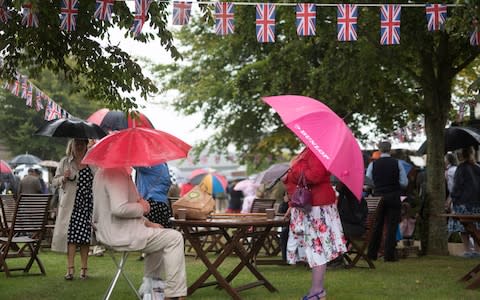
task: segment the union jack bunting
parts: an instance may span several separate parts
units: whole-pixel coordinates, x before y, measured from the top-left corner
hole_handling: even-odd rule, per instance
[[[21,85],[19,76],[17,76],[16,80],[14,82],[11,86],[11,93],[16,96],[18,97],[20,93],[20,85]]]
[[[59,105],[52,100],[50,100],[52,99],[48,100],[47,106],[45,110],[45,120],[52,120],[57,119],[61,117],[61,114]]]
[[[184,25],[188,24],[191,12],[192,2],[174,1],[173,4],[173,25]]]
[[[400,27],[401,5],[383,5],[380,7],[381,25],[381,34],[380,45],[389,45],[400,44]]]
[[[26,96],[25,100],[26,98],[26,105],[30,107],[32,107],[33,90],[33,87],[31,83],[28,83],[28,87]]]
[[[62,0],[61,2],[60,17],[61,21],[60,28],[65,31],[70,32],[75,30],[76,26],[76,21],[78,14],[79,1],[77,0]]]
[[[447,17],[447,5],[439,4],[426,4],[426,9],[427,27],[429,31],[443,30]]]
[[[20,76],[21,80],[20,79],[21,84],[21,88],[22,92],[21,93],[21,97],[22,99],[26,99],[27,98],[28,86],[28,77],[26,76]]]
[[[139,35],[141,33],[143,26],[145,23],[148,17],[148,10],[152,0],[135,0],[135,12],[134,21],[131,30],[135,35]]]
[[[314,36],[316,32],[316,5],[311,3],[300,3],[296,5],[296,31],[298,36]]]
[[[22,12],[22,19],[21,24],[26,27],[31,27],[35,28],[39,26],[39,23],[37,15],[32,11],[32,5],[31,3],[27,3],[22,6],[23,7]]]
[[[473,46],[479,46],[480,44],[480,31],[477,29],[475,29],[472,33],[470,37],[470,44]]]
[[[215,5],[215,31],[217,35],[223,35],[233,34],[234,30],[234,4],[226,2],[216,2]]]
[[[256,4],[256,31],[257,41],[262,43],[266,43],[275,42],[275,5],[271,3],[264,4]]]
[[[0,22],[4,23],[6,24],[11,17],[10,13],[8,9],[4,3],[4,0],[0,0]]]
[[[115,0],[96,0],[96,9],[94,13],[94,17],[99,20],[108,21],[110,21],[112,16],[112,12],[114,3]]]
[[[356,5],[348,4],[338,4],[337,7],[337,41],[357,41],[357,29],[358,9]]]
[[[42,98],[43,98],[43,92],[37,88],[36,89],[36,93],[35,91],[36,97],[36,111],[40,111],[40,110],[44,109]]]

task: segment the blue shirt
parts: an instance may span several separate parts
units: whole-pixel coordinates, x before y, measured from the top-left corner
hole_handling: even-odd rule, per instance
[[[398,161],[399,177],[399,183],[401,187],[407,187],[408,184],[408,180],[404,167],[402,166],[400,161]],[[373,180],[373,176],[372,172],[373,168],[373,164],[371,161],[367,168],[366,172],[366,176]],[[390,157],[390,154],[386,153],[382,153],[380,157]]]
[[[166,163],[162,163],[151,167],[135,167],[136,171],[136,183],[139,194],[146,200],[150,199],[158,202],[162,202],[167,203],[168,197],[168,192],[171,185],[171,181],[168,167]]]

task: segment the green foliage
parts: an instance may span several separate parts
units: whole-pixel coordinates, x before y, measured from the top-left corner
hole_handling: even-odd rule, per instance
[[[203,113],[202,126],[217,128],[217,135],[202,145],[218,149],[225,149],[232,144],[250,160],[256,153],[279,155],[283,149],[298,149],[298,142],[275,114],[260,100],[262,96],[285,94],[299,94],[313,97],[322,101],[343,117],[360,139],[364,138],[357,131],[364,123],[373,122],[384,132],[390,132],[423,114],[436,104],[424,104],[425,88],[453,78],[458,71],[456,67],[463,66],[478,54],[478,49],[468,46],[468,36],[472,14],[471,7],[449,8],[450,24],[446,32],[427,32],[424,8],[403,8],[402,13],[401,44],[394,46],[380,46],[379,7],[362,7],[359,13],[358,42],[338,42],[336,38],[336,7],[322,7],[317,10],[317,33],[315,37],[297,37],[295,30],[295,15],[292,6],[277,6],[276,43],[262,44],[257,42],[255,32],[255,6],[235,6],[235,34],[224,37],[216,36],[211,23],[198,19],[188,26],[183,27],[177,36],[186,50],[183,54],[188,61],[165,66],[157,66],[156,71],[166,90],[175,89],[181,92],[175,103],[176,109],[186,114]],[[438,107],[450,106],[450,97],[441,99],[446,103]],[[446,74],[440,74],[441,69],[447,63]],[[351,1],[351,3],[362,3],[365,1]],[[441,56],[447,51],[448,57]]]
[[[111,107],[124,110],[136,107],[134,98],[123,94],[138,90],[144,99],[148,94],[158,91],[153,82],[143,74],[138,61],[125,52],[117,45],[111,44],[109,30],[115,27],[128,30],[132,25],[134,16],[124,1],[116,1],[113,8],[114,15],[112,23],[100,21],[93,18],[95,7],[95,1],[79,1],[79,14],[77,20],[77,29],[70,33],[60,30],[59,14],[61,1],[53,0],[32,0],[33,8],[39,19],[39,28],[28,28],[21,25],[21,1],[3,1],[11,11],[12,19],[6,24],[0,22],[0,51],[4,60],[4,64],[0,71],[0,79],[10,80],[18,69],[26,70],[30,78],[35,78],[44,68],[63,75],[64,79],[76,86],[81,80],[86,82],[84,93],[87,99],[94,99],[103,101]],[[153,2],[149,10],[149,19],[147,23],[156,30],[156,34],[148,33],[139,35],[136,39],[145,43],[158,39],[162,46],[171,53],[173,58],[179,58],[180,54],[173,45],[172,34],[166,29],[167,19],[167,3]],[[127,31],[126,36],[133,36],[131,32]]]
[[[0,93],[0,132],[4,132],[0,137],[2,142],[10,151],[14,155],[25,153],[33,154],[45,160],[58,160],[65,155],[65,147],[67,140],[62,138],[55,138],[38,136],[32,135],[40,126],[46,122],[44,119],[44,110],[37,112],[35,108],[31,108],[25,105],[25,100],[14,96],[8,91],[2,89]],[[103,106],[99,101],[87,101],[84,93],[77,91],[83,89],[83,85],[77,86],[66,83],[64,76],[56,76],[51,72],[45,71],[40,73],[37,80],[32,82],[39,87],[72,115],[79,118],[85,119],[92,113]]]

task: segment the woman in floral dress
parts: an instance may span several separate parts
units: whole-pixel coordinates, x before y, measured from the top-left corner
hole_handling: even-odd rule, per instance
[[[336,204],[336,196],[330,181],[330,174],[323,165],[307,147],[291,163],[291,167],[284,180],[288,198],[294,193],[302,172],[312,195],[312,209],[308,211],[295,207],[290,207],[287,212],[287,216],[290,216],[290,232],[287,247],[287,262],[294,265],[297,261],[307,261],[312,270],[312,282],[310,290],[302,299],[326,299],[326,292],[324,288],[324,280],[327,263],[346,252],[345,240],[341,223]]]

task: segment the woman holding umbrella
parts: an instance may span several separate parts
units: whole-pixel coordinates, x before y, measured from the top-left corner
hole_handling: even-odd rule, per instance
[[[66,152],[66,156],[60,162],[53,180],[53,185],[60,189],[58,214],[54,230],[52,242],[52,251],[67,252],[67,272],[65,276],[65,280],[72,280],[74,272],[74,260],[77,247],[80,247],[81,265],[80,279],[87,279],[87,268],[89,247],[91,239],[91,218],[93,207],[92,185],[94,172],[89,166],[81,162],[87,151],[88,139],[82,139],[76,138],[69,141]]]
[[[290,207],[286,215],[290,217],[290,232],[287,247],[287,262],[294,265],[297,261],[307,261],[312,269],[312,281],[310,291],[302,298],[315,300],[326,299],[326,292],[324,288],[324,279],[327,263],[341,255],[346,251],[345,241],[341,223],[336,204],[336,196],[330,181],[330,173],[308,147],[306,148],[292,161],[290,170],[284,179],[288,197],[291,198],[302,175],[303,175],[312,195],[312,207],[310,211],[297,207]]]

